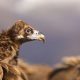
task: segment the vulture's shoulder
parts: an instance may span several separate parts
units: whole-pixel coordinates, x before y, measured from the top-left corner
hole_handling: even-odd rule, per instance
[[[49,76],[49,80],[78,80],[78,77],[80,80],[80,77],[77,75],[80,75],[80,56],[75,57],[77,56],[72,57],[74,56],[70,57],[66,57],[62,59],[61,63],[57,64],[53,71],[51,72]]]

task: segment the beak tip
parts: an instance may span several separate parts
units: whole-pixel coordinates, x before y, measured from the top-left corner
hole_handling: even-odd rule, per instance
[[[39,40],[43,42],[44,44],[45,42],[45,37],[42,33],[39,37]]]
[[[44,45],[46,41],[45,42],[45,38],[43,41]]]
[[[44,44],[46,40],[45,39],[45,35],[42,39],[42,40]]]

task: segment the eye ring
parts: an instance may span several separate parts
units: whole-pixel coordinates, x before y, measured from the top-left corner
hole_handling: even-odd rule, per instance
[[[27,29],[26,32],[27,34],[31,34],[32,32],[32,30],[31,29]]]

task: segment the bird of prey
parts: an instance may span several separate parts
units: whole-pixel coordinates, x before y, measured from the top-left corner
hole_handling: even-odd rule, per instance
[[[2,74],[0,74],[1,78],[0,76],[0,80],[28,80],[26,76],[22,70],[18,67],[18,59],[17,61],[19,52],[20,45],[21,45],[26,42],[37,40],[42,41],[44,42],[45,40],[45,36],[42,34],[37,30],[33,28],[33,27],[21,20],[18,20],[10,29],[6,30],[1,33],[0,34],[0,68],[1,66],[0,71]]]
[[[71,56],[73,57],[66,57],[62,59],[62,63],[58,64],[54,70],[49,74],[48,79],[49,80],[80,80],[80,57],[78,56],[79,57],[73,56],[75,57]]]
[[[36,40],[43,41],[44,43],[45,38],[43,34],[42,34],[37,30],[36,30],[28,24],[22,21],[23,20],[18,20],[9,30],[5,31],[0,34],[0,61],[3,62],[8,63],[17,64],[17,59],[19,51],[20,45],[21,45],[25,42],[33,41]]]

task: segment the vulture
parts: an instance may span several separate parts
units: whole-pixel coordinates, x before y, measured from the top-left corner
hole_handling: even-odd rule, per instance
[[[13,25],[10,29],[6,30],[1,33],[0,34],[0,80],[28,80],[27,77],[20,67],[18,65],[18,59],[19,51],[20,47],[23,43],[32,41],[36,40],[43,41],[44,43],[45,39],[45,36],[37,30],[33,28],[33,27],[21,20],[17,20],[19,21],[15,22],[15,24],[13,24]]]
[[[78,56],[70,56],[72,57],[67,57],[63,58],[61,63],[56,65],[54,69],[48,76],[48,80],[80,80],[80,57]]]

